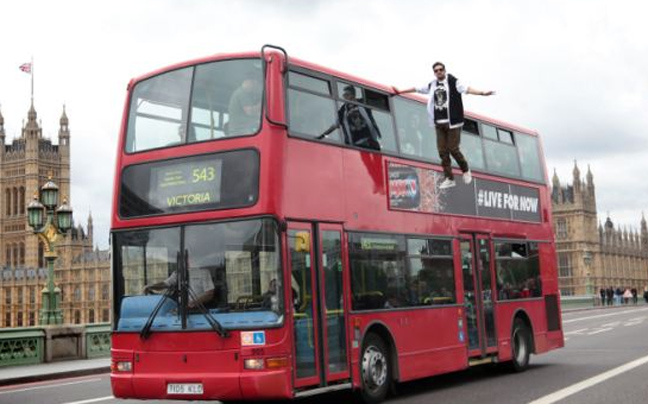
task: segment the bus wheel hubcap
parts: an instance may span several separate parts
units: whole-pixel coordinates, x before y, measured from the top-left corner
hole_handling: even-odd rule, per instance
[[[387,378],[387,365],[385,355],[373,346],[370,346],[365,350],[362,361],[363,378],[366,386],[373,389],[382,386],[385,382]]]

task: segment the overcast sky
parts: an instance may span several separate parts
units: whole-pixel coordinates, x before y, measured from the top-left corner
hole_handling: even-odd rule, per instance
[[[70,121],[72,149],[72,199],[76,221],[84,224],[91,208],[95,223],[95,237],[102,249],[107,246],[117,135],[129,79],[167,65],[216,53],[255,50],[267,43],[283,46],[291,55],[379,82],[404,88],[429,82],[432,62],[444,60],[449,71],[477,89],[498,91],[496,97],[468,97],[463,100],[469,110],[539,131],[543,139],[551,179],[555,167],[563,183],[570,182],[575,159],[584,175],[590,164],[597,190],[599,219],[603,221],[608,210],[616,223],[637,229],[643,209],[648,215],[648,135],[648,41],[647,6],[642,1],[583,1],[523,0],[499,1],[378,0],[364,1],[266,0],[69,1],[26,0],[0,3],[0,101],[8,142],[20,135],[21,124],[29,108],[30,77],[17,68],[33,56],[35,65],[35,105],[45,136],[56,139],[63,103]]]

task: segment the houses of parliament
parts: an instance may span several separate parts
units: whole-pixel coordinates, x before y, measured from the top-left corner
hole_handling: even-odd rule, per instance
[[[635,288],[640,291],[648,285],[648,226],[645,217],[637,218],[638,227],[627,229],[627,223],[623,226],[615,225],[609,215],[603,223],[598,220],[595,188],[593,175],[589,168],[583,179],[580,170],[575,162],[573,170],[571,185],[563,184],[555,172],[552,179],[552,211],[558,263],[559,285],[562,296],[596,294],[602,288]]]
[[[6,120],[0,112],[0,328],[38,326],[41,303],[41,291],[47,282],[47,271],[44,256],[44,247],[27,223],[27,211],[26,207],[50,177],[59,187],[60,200],[66,197],[72,206],[70,163],[71,136],[68,118],[64,108],[59,121],[57,145],[43,136],[43,128],[37,118],[37,113],[33,102],[27,114],[27,121],[22,125],[20,137],[15,137],[8,145],[4,125]],[[76,225],[64,237],[60,238],[56,246],[58,258],[55,262],[55,283],[61,290],[61,307],[65,324],[80,324],[106,322],[110,321],[110,264],[108,251],[101,251],[94,247],[93,220],[89,214],[86,226]]]

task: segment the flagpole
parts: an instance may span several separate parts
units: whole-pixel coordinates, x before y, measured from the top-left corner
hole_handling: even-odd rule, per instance
[[[34,101],[34,68],[33,55],[31,58],[31,103],[33,107]]]

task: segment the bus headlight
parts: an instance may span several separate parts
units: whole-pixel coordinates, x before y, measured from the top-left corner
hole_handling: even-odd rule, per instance
[[[245,359],[244,363],[244,367],[245,369],[256,370],[260,370],[264,369],[264,360],[262,359]]]
[[[111,368],[112,371],[117,372],[131,372],[132,370],[132,362],[128,361],[115,361],[117,362],[113,362],[113,364]]]

